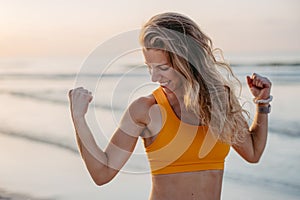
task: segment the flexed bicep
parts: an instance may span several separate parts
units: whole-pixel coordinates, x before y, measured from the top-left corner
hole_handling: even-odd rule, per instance
[[[126,110],[120,122],[119,126],[113,135],[105,151],[107,155],[108,159],[107,165],[110,169],[111,177],[113,177],[118,173],[125,164],[130,157],[136,145],[138,138],[142,134],[146,127],[146,123],[147,109],[145,109],[145,104],[144,100],[137,100],[130,105]]]

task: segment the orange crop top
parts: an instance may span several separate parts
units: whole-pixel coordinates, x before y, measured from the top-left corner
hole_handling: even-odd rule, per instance
[[[165,94],[162,88],[160,87],[153,92],[153,94],[156,100],[161,109],[162,116],[164,123],[162,128],[153,143],[145,147],[151,170],[153,175],[162,174],[167,174],[183,172],[218,169],[224,169],[224,161],[230,150],[230,145],[218,141],[204,158],[199,158],[198,154],[202,144],[208,128],[207,126],[197,126],[188,124],[180,120],[176,115],[171,107]]]

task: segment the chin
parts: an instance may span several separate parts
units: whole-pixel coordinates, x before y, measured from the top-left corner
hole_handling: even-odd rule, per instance
[[[164,90],[166,93],[173,93],[174,91],[174,89],[170,87],[166,86],[161,86]]]

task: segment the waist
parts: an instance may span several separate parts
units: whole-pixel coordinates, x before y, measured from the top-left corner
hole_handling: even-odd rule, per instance
[[[219,199],[221,193],[223,173],[223,170],[205,170],[207,171],[186,172],[173,174],[157,175],[152,176],[152,187],[151,200],[162,199],[189,199]]]

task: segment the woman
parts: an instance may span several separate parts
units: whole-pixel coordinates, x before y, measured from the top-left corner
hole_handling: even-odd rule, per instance
[[[161,85],[150,95],[139,98],[129,105],[119,125],[104,152],[97,146],[86,122],[85,115],[92,98],[92,93],[82,87],[70,90],[69,95],[71,106],[71,111],[81,155],[91,176],[97,185],[102,185],[112,180],[129,158],[135,147],[138,137],[142,137],[150,164],[152,176],[152,183],[151,200],[168,199],[174,200],[179,199],[220,199],[224,166],[224,160],[228,153],[231,145],[246,161],[253,163],[258,162],[264,150],[267,138],[269,103],[272,99],[270,95],[271,82],[266,78],[254,73],[251,77],[247,76],[247,83],[254,97],[254,102],[258,105],[252,125],[249,127],[243,114],[245,112],[240,105],[235,90],[236,83],[240,83],[233,74],[227,63],[217,60],[213,53],[212,42],[199,28],[194,22],[187,17],[177,13],[163,13],[152,17],[142,28],[140,39],[146,64],[147,64],[153,82],[157,82]],[[221,74],[220,68],[225,69],[232,80]]]

